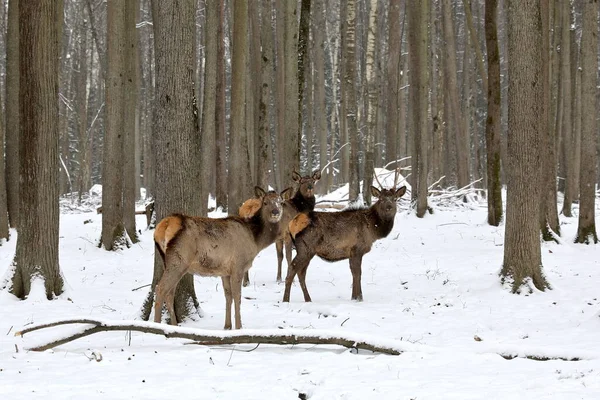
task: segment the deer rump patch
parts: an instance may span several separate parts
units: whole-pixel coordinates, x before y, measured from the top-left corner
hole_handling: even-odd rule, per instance
[[[168,245],[177,234],[183,227],[183,220],[182,216],[178,215],[173,215],[164,219],[157,225],[155,229],[154,238],[155,242],[159,245],[160,249],[165,253]]]
[[[301,213],[292,219],[288,226],[289,231],[293,239],[295,239],[298,233],[302,232],[311,222],[310,217],[306,214]]]

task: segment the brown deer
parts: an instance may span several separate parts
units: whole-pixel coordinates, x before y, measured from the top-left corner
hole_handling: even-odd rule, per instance
[[[286,279],[283,301],[289,302],[292,282],[296,273],[306,302],[310,302],[311,298],[307,289],[305,281],[307,269],[312,258],[316,255],[325,260],[330,262],[348,259],[353,279],[351,300],[362,301],[361,274],[362,257],[371,250],[372,245],[376,240],[386,237],[392,229],[397,208],[396,200],[406,193],[406,185],[396,190],[398,175],[397,169],[393,188],[380,190],[371,186],[371,195],[379,199],[370,208],[345,210],[338,212],[310,212],[306,214],[299,214],[289,223],[289,231],[294,241],[297,253],[288,271]]]
[[[168,310],[171,324],[176,325],[177,321],[173,305],[176,286],[186,272],[202,276],[221,276],[226,301],[224,329],[231,329],[231,306],[233,301],[235,308],[235,329],[242,328],[240,312],[242,278],[251,265],[254,258],[260,251],[271,244],[280,236],[282,211],[282,196],[272,191],[267,193],[259,187],[255,187],[255,195],[259,201],[253,203],[252,218],[230,217],[218,219],[180,215],[172,215],[163,219],[156,227],[154,237],[156,248],[160,254],[164,264],[164,272],[156,287],[156,293],[154,322],[160,322],[163,302]]]
[[[292,178],[298,185],[298,189],[292,198],[286,200],[283,204],[283,211],[280,224],[284,227],[281,232],[281,236],[276,240],[277,262],[277,282],[282,282],[282,277],[283,249],[285,245],[285,253],[288,269],[290,268],[292,261],[292,247],[291,238],[288,231],[288,224],[297,214],[309,212],[314,210],[316,201],[314,193],[315,184],[321,177],[321,170],[315,170],[312,175],[301,176],[298,172],[292,171]],[[243,217],[249,217],[248,212],[252,211],[253,207],[245,207],[245,209],[240,208],[239,215]],[[244,287],[249,281],[247,275],[244,278]],[[246,202],[250,203],[256,199],[251,199]]]

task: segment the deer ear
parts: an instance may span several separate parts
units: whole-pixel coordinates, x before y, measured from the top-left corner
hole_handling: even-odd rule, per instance
[[[292,178],[295,182],[299,182],[301,179],[301,175],[297,172],[294,170],[292,173]]]
[[[255,196],[258,198],[260,198],[267,194],[266,193],[263,189],[258,186],[255,186],[254,191],[255,189]]]
[[[292,189],[293,188],[289,187],[285,189],[279,194],[284,201],[290,199],[291,197]]]
[[[371,186],[370,191],[372,196],[375,197],[379,198],[381,194],[380,190],[373,186]]]
[[[406,186],[403,186],[401,187],[395,191],[395,197],[398,198],[402,197],[405,194],[406,190]]]
[[[321,179],[321,172],[320,170],[316,170],[316,172],[315,170],[312,176],[313,180],[317,181]]]

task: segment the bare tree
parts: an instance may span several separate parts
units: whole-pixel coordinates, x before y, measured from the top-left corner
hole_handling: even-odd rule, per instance
[[[386,112],[387,116],[386,133],[386,164],[397,159],[398,155],[397,145],[398,141],[398,133],[399,115],[400,107],[399,103],[400,97],[400,84],[399,86],[402,37],[404,20],[400,21],[401,0],[391,0],[389,7],[389,16],[388,14],[389,25],[388,36],[389,50],[387,58],[387,73],[386,78],[388,95]]]
[[[379,84],[376,73],[375,56],[376,44],[379,38],[376,37],[378,16],[377,13],[377,0],[370,0],[369,20],[367,38],[366,61],[366,81],[368,97],[367,100],[367,129],[365,149],[365,162],[363,186],[363,197],[367,205],[371,205],[371,191],[367,189],[372,186],[373,181],[374,161],[374,140],[376,135],[377,121],[376,122],[378,104]]]
[[[327,129],[326,99],[325,94],[325,68],[324,53],[326,24],[325,17],[325,0],[315,0],[315,7],[313,7],[313,33],[314,43],[313,47],[315,80],[314,81],[315,115],[315,119],[316,131],[319,138],[319,168],[323,169],[328,162],[327,157],[328,152],[327,143],[328,134]],[[323,176],[320,185],[319,190],[321,194],[327,193],[328,189],[327,183],[332,170],[330,165],[326,170],[322,171]]]
[[[561,78],[563,103],[561,132],[562,154],[562,161],[565,174],[564,178],[565,182],[564,199],[562,211],[563,215],[570,217],[572,216],[572,203],[575,198],[574,174],[575,162],[573,154],[575,150],[574,145],[572,125],[572,93],[570,41],[570,26],[571,16],[570,1],[564,1],[559,4],[562,8],[562,19],[561,58]]]
[[[13,262],[14,270],[10,292],[20,299],[26,298],[31,291],[32,283],[35,279],[43,279],[46,296],[49,300],[62,293],[64,284],[59,265],[58,246],[59,242],[58,163],[58,92],[59,26],[62,22],[62,18],[57,18],[59,10],[59,1],[51,0],[33,2],[26,1],[19,4],[19,39],[20,43],[19,64],[20,79],[19,96],[19,112],[22,117],[20,125],[20,193],[21,216],[15,257]]]
[[[215,139],[217,147],[216,154],[216,185],[215,194],[217,207],[226,208],[227,204],[226,149],[227,140],[225,130],[225,95],[226,87],[225,68],[224,21],[225,17],[224,6],[224,0],[217,0],[217,27],[216,31],[217,41],[216,72],[215,115]]]
[[[539,198],[541,189],[539,161],[540,151],[540,116],[542,109],[540,101],[542,94],[542,67],[541,63],[542,35],[540,5],[537,0],[508,0],[508,51],[509,71],[508,106],[509,117],[508,142],[507,195],[505,241],[503,266],[500,274],[503,281],[507,278],[512,285],[512,292],[519,292],[528,279],[538,290],[545,290],[549,286],[542,272],[541,251],[539,233]]]
[[[299,66],[298,39],[298,28],[297,5],[297,1],[284,1],[284,29],[283,36],[284,48],[283,71],[284,69],[285,83],[285,138],[283,143],[281,143],[285,155],[281,161],[280,167],[283,171],[283,183],[292,181],[292,173],[294,169],[299,171],[300,161],[300,150],[298,136],[298,130],[299,122],[298,118],[299,82],[298,70]]]
[[[355,0],[350,0],[346,2],[346,17],[344,23],[345,39],[344,52],[343,59],[344,57],[343,101],[345,112],[347,135],[350,141],[349,184],[349,199],[352,201],[356,200],[360,192],[358,173],[358,144],[357,111],[356,91],[355,84],[356,78],[356,74],[355,70],[356,64],[356,4]]]
[[[581,119],[581,151],[580,198],[579,221],[576,242],[588,244],[591,242],[598,243],[598,238],[595,225],[595,209],[596,157],[596,150],[594,144],[597,133],[597,123],[596,112],[598,108],[597,95],[597,81],[598,61],[597,57],[598,43],[598,0],[584,2],[581,47],[581,71],[582,77],[581,81],[582,95],[581,102],[582,106]]]

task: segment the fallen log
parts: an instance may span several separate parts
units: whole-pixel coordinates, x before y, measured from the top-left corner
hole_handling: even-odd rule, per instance
[[[254,330],[214,331],[179,327],[142,321],[104,321],[89,319],[72,319],[31,326],[15,333],[15,336],[23,336],[30,332],[62,325],[79,324],[92,325],[71,334],[27,349],[33,351],[44,351],[99,332],[116,331],[133,331],[161,335],[167,338],[180,338],[192,340],[194,344],[205,345],[262,344],[295,345],[302,344],[325,345],[336,345],[357,350],[365,350],[392,355],[398,355],[403,352],[398,341],[364,337],[352,333],[315,330],[285,329],[281,330]]]

